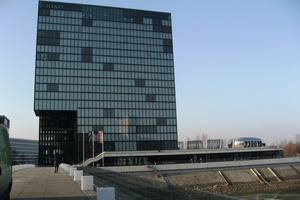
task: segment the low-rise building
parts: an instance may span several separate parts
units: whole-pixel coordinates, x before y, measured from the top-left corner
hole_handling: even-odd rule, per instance
[[[36,140],[25,139],[15,138],[9,138],[12,155],[12,160],[14,163],[15,164],[38,164],[38,141]]]
[[[218,149],[223,148],[223,140],[221,139],[208,139],[207,142],[207,148],[210,149]]]
[[[184,143],[182,142],[178,142],[178,149],[183,150],[184,148]]]
[[[203,149],[203,141],[199,140],[196,140],[192,141],[187,141],[187,149]]]

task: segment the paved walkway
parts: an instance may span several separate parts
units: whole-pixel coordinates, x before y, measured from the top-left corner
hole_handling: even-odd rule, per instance
[[[13,173],[13,185],[11,193],[10,192],[11,199],[36,200],[52,200],[56,199],[69,200],[87,200],[96,199],[96,192],[92,191],[81,191],[80,186],[80,182],[73,181],[73,177],[71,177],[61,168],[59,168],[59,173],[54,173],[54,167],[38,167],[36,168],[26,169],[19,171]]]

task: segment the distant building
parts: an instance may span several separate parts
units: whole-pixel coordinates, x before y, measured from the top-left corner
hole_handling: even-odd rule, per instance
[[[173,150],[155,151],[148,151],[126,152],[109,152],[105,157],[105,166],[120,166],[139,165],[172,164],[180,164],[185,163],[216,162],[230,161],[247,160],[264,159],[283,158],[283,149],[275,147],[276,148],[266,148],[248,148],[232,149],[228,148],[218,149],[211,149],[201,150],[197,149],[183,150],[171,151]],[[96,160],[96,166],[101,165],[102,160]],[[90,166],[92,162],[91,160],[85,164]]]
[[[257,147],[263,147],[266,145],[264,144],[262,139],[253,137],[242,137],[238,138],[230,139],[228,142],[228,147],[231,148],[240,148]]]
[[[12,161],[19,164],[38,164],[38,142],[37,140],[33,140],[16,138],[9,138],[12,155]]]
[[[218,149],[223,148],[223,140],[221,139],[208,139],[207,142],[207,148],[210,149]]]
[[[196,140],[192,141],[187,141],[187,149],[203,149],[203,141],[199,140]]]
[[[184,142],[178,142],[178,149],[183,150],[184,148]]]

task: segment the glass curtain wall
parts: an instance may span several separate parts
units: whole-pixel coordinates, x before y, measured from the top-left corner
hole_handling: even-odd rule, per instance
[[[91,155],[91,145],[88,141],[88,132],[93,130],[95,134],[99,131],[104,131],[104,151],[127,151],[177,149],[177,126],[174,71],[171,18],[171,14],[167,13],[108,7],[63,3],[40,1],[37,32],[35,91],[34,109],[37,116],[40,116],[40,138],[43,137],[43,119],[47,117],[46,111],[53,111],[76,112],[76,130],[77,136],[75,140],[77,157],[75,161],[81,162],[83,153],[82,146],[84,133],[86,158]],[[96,143],[96,154],[101,152],[101,144]],[[44,144],[40,144],[42,149]]]

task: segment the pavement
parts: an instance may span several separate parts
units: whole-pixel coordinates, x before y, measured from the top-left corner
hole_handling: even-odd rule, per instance
[[[54,167],[37,167],[35,168],[31,168],[18,171],[13,173],[13,186],[10,195],[11,199],[26,200],[52,200],[56,199],[67,200],[95,200],[97,197],[95,191],[81,191],[80,182],[76,182],[60,167],[58,173],[54,173]]]

